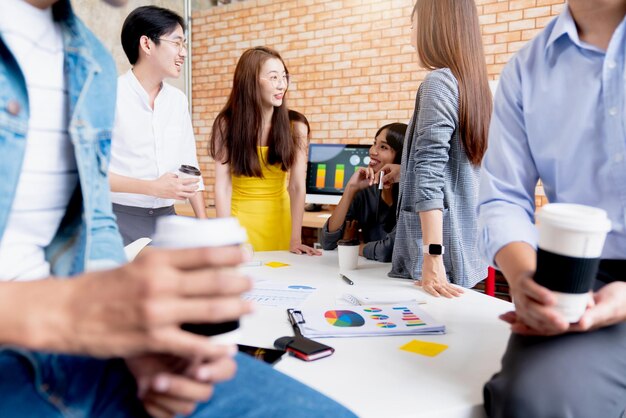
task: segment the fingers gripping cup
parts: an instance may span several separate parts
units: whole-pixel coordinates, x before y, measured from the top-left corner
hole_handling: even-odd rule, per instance
[[[570,323],[576,323],[583,314],[589,300],[588,293],[592,288],[598,269],[605,239],[612,226],[604,210],[583,205],[558,203],[545,205],[537,215],[539,235],[537,258],[537,268],[534,279],[539,284],[553,291],[557,296],[557,308]]]
[[[359,244],[360,244],[358,240],[339,240],[337,245],[338,251],[339,268],[340,272],[343,272],[356,269],[358,264],[359,248]]]
[[[246,242],[247,236],[245,229],[241,227],[236,218],[199,219],[180,216],[168,216],[158,218],[153,242],[154,246],[166,248],[185,248],[208,247],[239,246]],[[182,328],[187,331],[211,337],[214,342],[224,344],[235,344],[239,337],[239,320],[220,323],[192,324],[183,324]]]
[[[179,178],[196,178],[198,181],[198,185],[197,190],[200,190],[201,172],[199,169],[193,166],[189,165],[181,165],[178,170],[176,174],[177,174]]]

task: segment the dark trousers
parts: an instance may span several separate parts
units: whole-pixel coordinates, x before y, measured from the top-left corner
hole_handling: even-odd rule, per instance
[[[140,238],[152,238],[155,232],[156,224],[157,219],[162,216],[175,215],[174,206],[163,207],[154,209],[113,204],[113,211],[117,218],[117,223],[125,246],[135,241]]]
[[[611,418],[626,418],[626,321],[622,323],[585,333],[571,333],[553,337],[532,337],[512,334],[502,361],[502,369],[484,387],[485,409],[489,417],[543,417],[566,418],[571,417],[592,418],[596,417]],[[626,281],[626,260],[603,260],[596,281],[596,290],[613,281]]]

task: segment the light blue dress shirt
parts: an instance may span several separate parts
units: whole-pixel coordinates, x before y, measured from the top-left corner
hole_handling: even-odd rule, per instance
[[[598,207],[607,211],[613,227],[606,240],[602,257],[610,259],[626,259],[626,123],[625,86],[626,18],[616,28],[606,52],[579,40],[574,20],[567,8],[536,37],[514,56],[502,73],[495,99],[489,138],[489,147],[483,162],[480,184],[479,205],[479,225],[482,235],[481,252],[493,264],[495,255],[503,246],[516,241],[525,241],[536,248],[537,234],[534,224],[535,194],[536,181],[541,178],[549,202],[576,203]]]

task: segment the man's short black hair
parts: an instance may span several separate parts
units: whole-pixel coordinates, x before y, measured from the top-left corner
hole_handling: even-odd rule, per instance
[[[143,6],[135,9],[128,15],[123,24],[121,35],[121,42],[125,53],[131,65],[133,65],[137,62],[139,54],[139,46],[140,38],[145,35],[152,40],[156,45],[160,43],[159,38],[174,31],[179,24],[185,31],[185,24],[183,18],[173,11],[163,8],[155,6]]]

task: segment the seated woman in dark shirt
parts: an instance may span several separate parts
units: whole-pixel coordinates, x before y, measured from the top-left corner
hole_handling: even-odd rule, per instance
[[[407,128],[407,124],[393,123],[381,127],[375,137],[374,144],[370,147],[369,154],[370,160],[367,167],[362,167],[353,174],[345,188],[342,198],[323,228],[320,239],[323,249],[330,250],[336,248],[338,241],[344,237],[344,232],[350,239],[356,230],[361,229],[359,254],[369,259],[384,262],[391,261],[395,235],[396,215],[396,209],[398,194],[398,185],[387,186],[379,191],[378,182],[381,168],[387,164],[400,164],[405,133]]]

